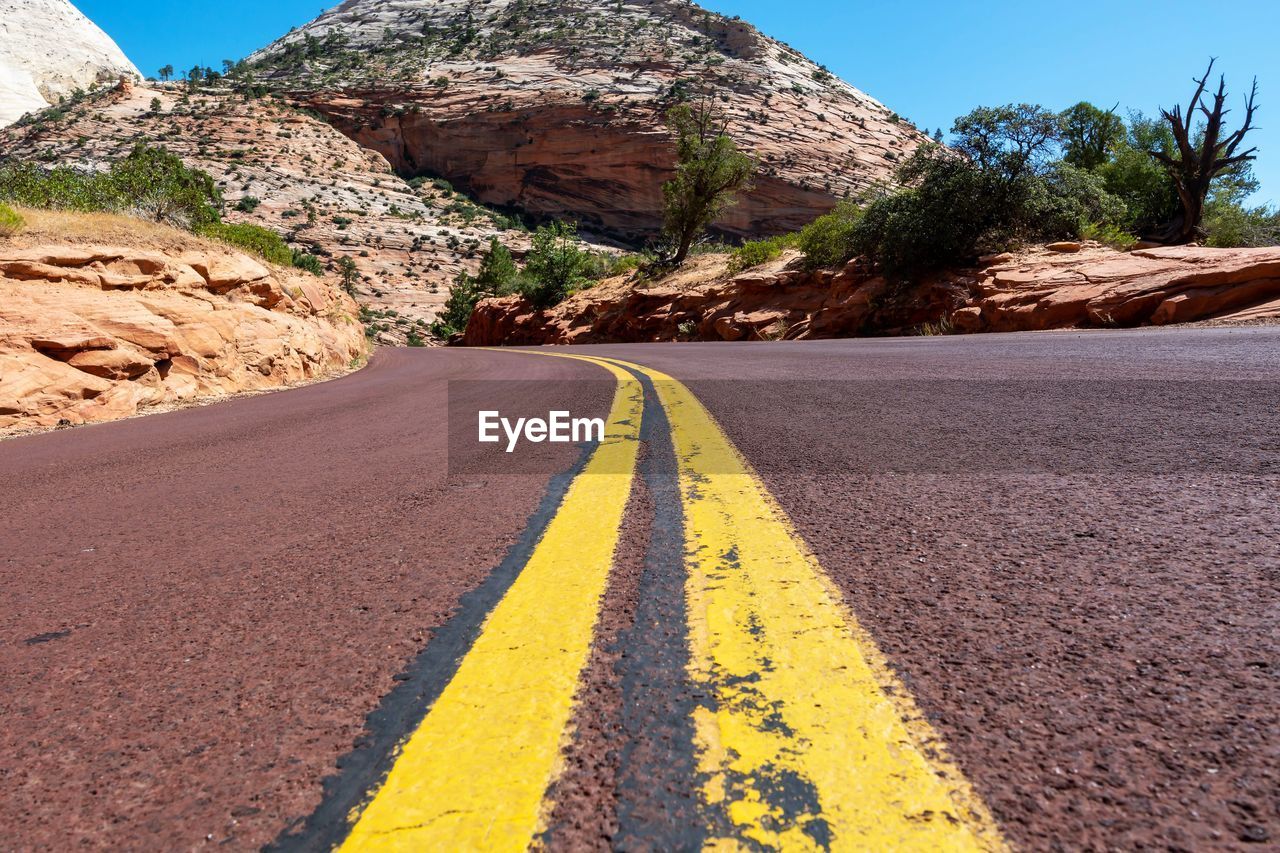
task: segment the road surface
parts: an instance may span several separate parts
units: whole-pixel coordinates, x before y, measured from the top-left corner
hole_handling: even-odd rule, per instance
[[[535,351],[387,350],[356,375],[305,389],[0,443],[6,499],[0,555],[0,835],[4,849],[390,848],[690,849],[715,843],[758,848],[1261,849],[1280,840],[1277,650],[1280,639],[1280,329],[1045,334],[736,345],[630,345]],[[604,443],[478,447],[471,430],[480,408],[532,414],[554,407],[608,420]]]

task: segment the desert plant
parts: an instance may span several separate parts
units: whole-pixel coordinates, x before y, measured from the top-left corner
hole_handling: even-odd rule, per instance
[[[735,201],[738,194],[750,188],[757,168],[756,160],[741,152],[727,133],[727,120],[716,108],[714,99],[708,96],[696,105],[680,104],[668,111],[667,122],[676,137],[676,177],[662,186],[665,202],[665,231],[676,247],[672,261],[676,266],[684,262],[695,239]]]
[[[852,202],[844,200],[831,212],[818,218],[803,229],[798,236],[798,246],[805,256],[805,264],[811,268],[835,267],[845,263],[856,255],[857,249],[854,239],[855,229],[862,215],[862,209]]]
[[[1130,251],[1138,244],[1138,239],[1132,234],[1113,224],[1107,223],[1087,223],[1081,230],[1080,236],[1085,239],[1094,241],[1118,250],[1126,252]]]
[[[354,259],[347,256],[343,256],[338,259],[337,264],[341,286],[350,295],[355,295],[355,290],[359,277],[358,268]]]
[[[1201,227],[1207,199],[1218,177],[1232,169],[1255,160],[1256,148],[1241,150],[1241,145],[1254,126],[1258,85],[1256,78],[1244,103],[1245,112],[1241,126],[1229,134],[1224,128],[1227,94],[1225,78],[1221,76],[1210,107],[1203,97],[1216,60],[1211,60],[1203,77],[1195,79],[1197,86],[1185,113],[1180,105],[1161,112],[1176,143],[1176,152],[1151,149],[1148,154],[1162,165],[1174,184],[1181,206],[1180,213],[1153,236],[1161,242],[1178,244],[1190,242],[1203,234]],[[1197,112],[1204,116],[1204,124],[1198,133],[1192,122]]]
[[[593,263],[593,254],[582,248],[577,236],[576,226],[560,221],[538,228],[533,238],[533,246],[526,260],[524,272],[517,285],[518,291],[536,307],[547,308],[559,303],[574,291],[591,282],[588,273]]]
[[[798,234],[786,234],[747,242],[731,250],[728,266],[728,273],[734,274],[759,266],[780,257],[785,250],[796,246],[798,242]]]
[[[19,213],[10,207],[0,204],[0,238],[7,238],[15,235],[25,226],[25,220]]]

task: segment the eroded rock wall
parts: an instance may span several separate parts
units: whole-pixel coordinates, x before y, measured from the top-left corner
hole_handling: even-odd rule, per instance
[[[337,374],[356,365],[367,351],[354,302],[328,281],[269,267],[243,254],[205,244],[182,251],[164,251],[121,245],[38,245],[21,247],[0,243],[0,430],[108,420],[133,415],[146,407],[282,386]]]

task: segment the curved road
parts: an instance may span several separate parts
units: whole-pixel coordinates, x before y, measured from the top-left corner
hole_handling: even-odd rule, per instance
[[[1258,849],[1280,840],[1280,692],[1276,678],[1280,624],[1280,329],[1045,334],[734,345],[638,345],[574,348],[571,354],[636,364],[681,380],[753,469],[777,514],[847,610],[895,708],[908,701],[940,742],[1008,845],[1028,849]],[[319,849],[341,841],[330,818],[377,776],[431,703],[445,704],[457,661],[500,621],[492,608],[517,595],[593,447],[545,444],[473,454],[477,410],[617,415],[622,381],[594,362],[511,351],[381,350],[363,372],[306,389],[0,443],[5,499],[0,557],[0,848]],[[553,849],[689,847],[738,830],[706,817],[699,680],[695,560],[679,540],[698,526],[682,413],[660,379],[634,374],[644,385],[644,416],[617,418],[638,439],[639,463],[590,639],[562,763],[542,817],[542,843]],[[832,843],[818,805],[829,792],[781,784],[770,822],[792,820],[817,847]]]

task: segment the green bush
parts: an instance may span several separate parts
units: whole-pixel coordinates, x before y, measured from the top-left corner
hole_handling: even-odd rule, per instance
[[[323,263],[318,256],[299,250],[292,250],[292,266],[299,269],[309,272],[316,276],[322,276],[324,271]]]
[[[1225,201],[1211,201],[1206,208],[1203,226],[1208,235],[1204,244],[1216,248],[1260,247],[1280,245],[1280,211],[1263,207],[1248,209],[1239,204]]]
[[[199,233],[253,253],[273,263],[284,266],[292,266],[294,261],[294,252],[278,234],[265,228],[250,224],[233,224],[220,222],[208,225],[200,229]]]
[[[1123,203],[1107,192],[1103,178],[1063,162],[1043,163],[1038,154],[1018,148],[1020,126],[1009,127],[1010,117],[1002,112],[1000,121],[981,145],[970,146],[974,153],[966,159],[933,145],[921,148],[899,168],[898,178],[905,189],[869,204],[853,232],[853,253],[867,256],[891,276],[908,277],[927,270],[964,263],[982,254],[1007,250],[1032,240],[1074,238],[1089,222],[1113,222],[1124,215]],[[963,127],[973,136],[982,136],[980,110]],[[1041,131],[1039,113],[1031,112],[1032,133]],[[999,136],[1011,134],[1002,144]]]
[[[517,284],[518,292],[539,309],[556,305],[575,291],[590,283],[589,274],[595,263],[593,254],[582,248],[577,236],[576,226],[561,222],[539,227],[533,238],[533,246],[526,260],[524,272]]]
[[[1092,240],[1115,249],[1126,252],[1130,251],[1138,244],[1138,239],[1132,234],[1113,224],[1101,223],[1089,223],[1082,228],[1080,236],[1085,239]]]
[[[6,205],[0,204],[0,238],[6,238],[14,236],[24,227],[25,222],[22,216],[16,211]]]
[[[219,221],[222,198],[211,177],[206,173],[186,167],[178,157],[164,150],[139,144],[127,157],[115,163],[105,172],[88,172],[65,167],[45,169],[31,163],[11,162],[0,165],[0,199],[31,207],[83,211],[100,211],[129,214],[195,231]]]
[[[250,213],[257,209],[261,203],[260,199],[253,196],[245,196],[240,199],[236,205],[236,209],[241,212]]]
[[[253,253],[272,263],[297,268],[321,277],[324,271],[322,262],[317,256],[291,248],[280,235],[269,229],[251,224],[235,224],[218,222],[202,227],[198,233],[221,241],[230,245]]]
[[[795,247],[798,243],[798,234],[785,234],[759,240],[746,242],[730,251],[728,271],[733,274],[757,267],[779,257],[787,249]]]
[[[839,266],[851,260],[857,253],[854,237],[856,227],[862,216],[862,209],[853,203],[846,201],[840,203],[832,212],[818,218],[803,229],[798,236],[798,246],[805,256],[807,266],[813,269]]]

